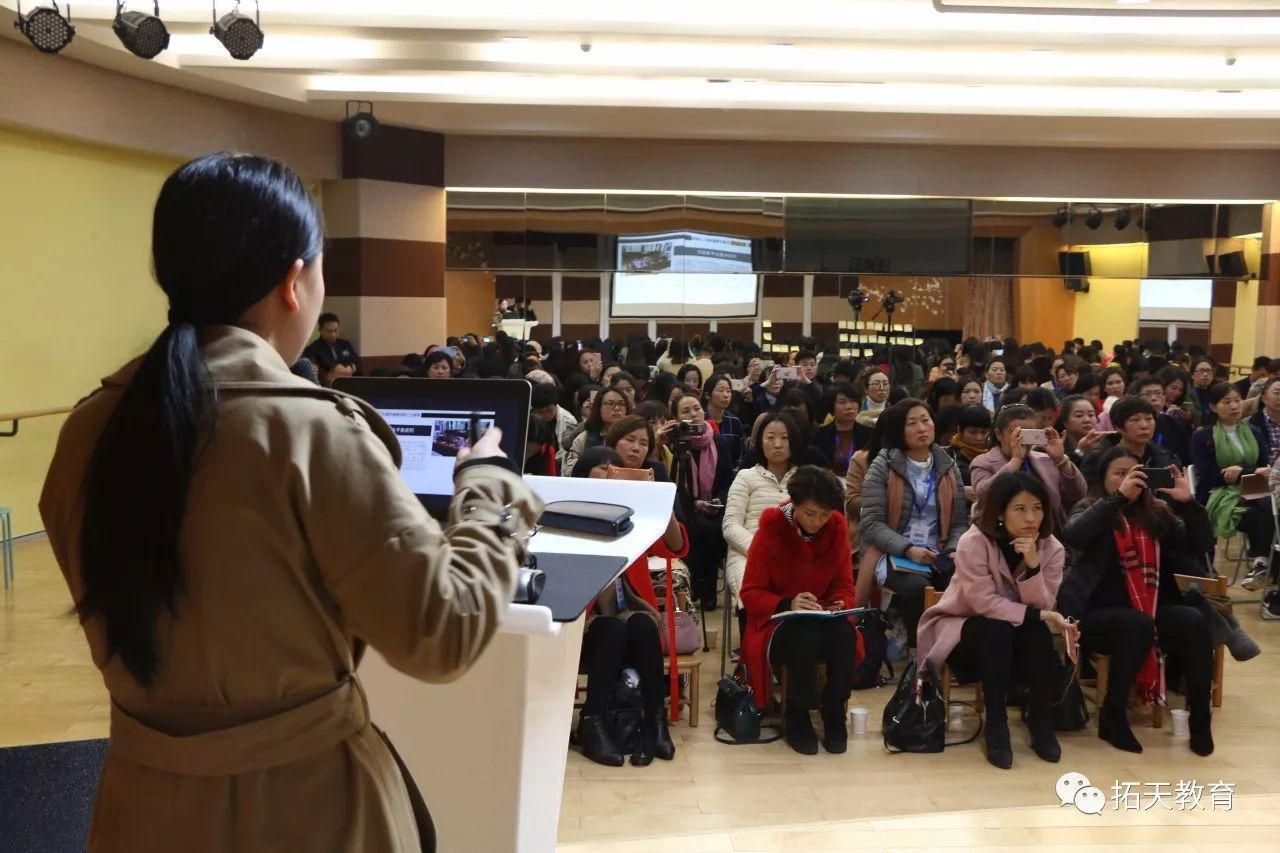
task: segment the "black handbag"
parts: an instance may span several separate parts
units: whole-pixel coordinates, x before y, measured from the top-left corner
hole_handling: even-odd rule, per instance
[[[1089,722],[1090,716],[1078,677],[1079,663],[1061,662],[1057,682],[1061,689],[1055,693],[1056,697],[1050,708],[1054,731],[1076,731],[1084,729]],[[1028,714],[1025,705],[1022,712],[1024,722]]]
[[[764,713],[757,708],[749,682],[745,665],[739,665],[732,675],[724,674],[719,681],[714,706],[716,726],[713,736],[718,742],[734,745],[753,743],[771,743],[780,739],[781,734],[762,739],[761,735]],[[720,732],[726,732],[730,738],[721,738]]]
[[[921,674],[916,661],[912,660],[907,666],[893,695],[885,707],[882,720],[883,742],[889,752],[931,753],[942,752],[945,746],[946,719],[945,704],[936,689],[937,677],[929,667]]]
[[[600,502],[580,501],[558,501],[547,504],[538,522],[539,526],[573,532],[617,538],[630,532],[634,526],[632,519],[635,510],[624,506]]]
[[[625,754],[635,752],[642,736],[643,720],[643,696],[638,683],[629,683],[628,673],[624,670],[619,676],[609,700],[606,717],[608,725],[620,750]]]

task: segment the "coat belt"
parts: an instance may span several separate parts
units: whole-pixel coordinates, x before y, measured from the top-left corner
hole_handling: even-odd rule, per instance
[[[262,770],[291,763],[335,746],[366,727],[369,722],[367,702],[362,689],[354,677],[348,677],[331,691],[296,707],[247,723],[187,736],[168,735],[137,720],[113,703],[110,724],[110,750],[113,757],[164,772],[197,777],[220,777]]]

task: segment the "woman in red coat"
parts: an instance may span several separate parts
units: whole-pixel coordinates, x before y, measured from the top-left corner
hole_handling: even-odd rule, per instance
[[[843,753],[848,746],[843,707],[850,694],[857,642],[853,624],[848,619],[795,618],[782,622],[769,621],[778,612],[835,610],[855,606],[850,544],[843,512],[843,491],[837,478],[829,470],[809,465],[797,469],[788,486],[790,502],[764,511],[748,552],[741,597],[748,621],[741,649],[758,706],[763,707],[770,693],[771,665],[788,667],[787,707],[783,722],[786,741],[798,752],[811,755],[818,753],[818,740],[809,711],[820,708],[824,726],[823,746],[831,753]],[[820,697],[817,685],[817,664],[826,664],[828,681]]]

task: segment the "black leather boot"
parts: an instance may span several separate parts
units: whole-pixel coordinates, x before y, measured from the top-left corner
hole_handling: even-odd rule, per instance
[[[843,703],[838,704],[826,705],[822,708],[821,713],[824,729],[822,743],[827,752],[834,754],[842,754],[846,752],[848,743],[848,733],[844,714]]]
[[[1189,725],[1190,747],[1193,752],[1205,758],[1214,752],[1214,742],[1212,736],[1210,723],[1211,713],[1208,700],[1191,704],[1189,708]]]
[[[654,757],[666,761],[673,760],[675,753],[675,747],[670,735],[665,705],[659,705],[646,712],[644,732],[644,737],[651,745],[651,753]]]
[[[789,705],[784,715],[784,734],[786,742],[798,753],[806,755],[816,755],[819,750],[819,741],[813,726],[809,710]]]
[[[578,737],[584,756],[592,761],[606,766],[619,767],[624,766],[625,760],[603,717],[596,715],[583,715],[580,719]]]
[[[1011,769],[1013,758],[1007,716],[993,717],[989,708],[984,730],[986,753],[987,760],[994,766],[1004,769]]]
[[[1061,757],[1061,749],[1053,728],[1051,710],[1047,701],[1033,697],[1029,705],[1026,723],[1031,736],[1030,745],[1037,756],[1043,760],[1052,763],[1057,763]]]
[[[1105,702],[1099,714],[1098,725],[1098,731],[1099,737],[1119,749],[1135,753],[1143,753],[1143,747],[1137,739],[1128,723],[1126,711],[1123,707],[1117,708],[1108,706]]]

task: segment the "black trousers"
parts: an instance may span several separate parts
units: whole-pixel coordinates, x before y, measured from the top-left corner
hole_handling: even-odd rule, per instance
[[[666,694],[663,673],[662,653],[657,625],[651,616],[641,613],[633,613],[626,619],[603,616],[594,618],[586,627],[581,654],[581,664],[588,676],[586,697],[582,711],[584,715],[603,715],[622,668],[632,667],[640,676],[640,688],[645,698],[646,707],[651,708],[662,704]]]
[[[1275,529],[1275,522],[1269,498],[1241,502],[1247,509],[1238,526],[1239,531],[1246,534],[1249,543],[1248,554],[1250,558],[1268,557],[1271,551]]]
[[[898,571],[889,568],[883,587],[894,593],[893,605],[898,611],[903,620],[908,636],[908,644],[912,649],[916,648],[917,627],[924,610],[924,596],[926,588],[932,588],[931,580],[922,575]]]
[[[1095,609],[1086,613],[1080,623],[1082,653],[1102,653],[1110,656],[1107,692],[1103,704],[1103,709],[1119,713],[1125,710],[1134,680],[1152,645],[1154,629],[1158,630],[1161,648],[1181,670],[1186,684],[1188,705],[1208,709],[1212,672],[1212,648],[1207,618],[1198,609],[1182,605],[1158,605],[1154,622],[1145,614],[1132,608],[1112,607]]]
[[[717,584],[719,567],[726,557],[727,548],[722,529],[721,516],[706,516],[691,510],[685,521],[689,540],[689,549],[685,562],[690,570],[694,595],[706,606],[714,606],[717,599]]]
[[[787,667],[788,690],[786,699],[788,706],[812,710],[821,706],[842,705],[849,698],[852,688],[853,667],[856,661],[856,634],[853,625],[844,619],[802,619],[783,622],[773,633],[769,654],[770,665]],[[826,664],[826,684],[820,696],[817,684],[817,667],[819,663]]]
[[[1050,704],[1058,699],[1054,694],[1060,687],[1057,677],[1059,661],[1048,626],[1039,619],[1016,626],[1006,621],[979,616],[965,619],[960,641],[948,657],[947,662],[964,679],[976,676],[982,682],[988,721],[1006,717],[1006,697],[1013,682],[1029,685],[1031,709],[1047,712]]]

